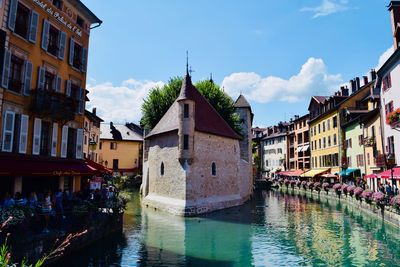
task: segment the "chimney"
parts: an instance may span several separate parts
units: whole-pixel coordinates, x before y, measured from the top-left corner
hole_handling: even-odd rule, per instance
[[[391,16],[392,32],[394,45],[394,49],[395,51],[397,50],[399,46],[400,36],[400,32],[396,32],[396,30],[400,21],[400,2],[398,1],[391,1],[391,3],[389,5],[388,9],[390,12]]]
[[[92,108],[92,114],[95,115],[96,115],[97,108],[96,110],[96,108]]]
[[[356,86],[356,90],[357,92],[360,88],[360,78],[358,77],[355,78]]]
[[[367,76],[363,76],[364,85],[367,85],[368,83],[368,77]]]
[[[356,90],[356,83],[354,79],[352,81],[351,79],[349,83],[351,90],[352,95]]]
[[[375,69],[371,69],[369,75],[370,81],[372,81],[376,80],[376,73]]]
[[[341,92],[342,96],[349,96],[349,88],[348,90],[347,86],[342,86],[341,88]]]

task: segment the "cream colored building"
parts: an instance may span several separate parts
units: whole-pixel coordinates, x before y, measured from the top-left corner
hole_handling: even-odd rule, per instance
[[[182,216],[190,216],[230,207],[240,205],[249,199],[252,192],[253,181],[252,174],[251,141],[251,127],[252,115],[250,106],[244,97],[240,96],[236,102],[235,108],[242,121],[243,138],[236,133],[192,84],[189,74],[187,73],[182,85],[181,91],[179,96],[156,126],[145,138],[142,193],[143,198],[142,205],[165,211]]]
[[[83,152],[84,158],[91,160],[99,164],[99,144],[101,131],[100,130],[100,125],[103,120],[96,115],[96,108],[92,108],[92,112],[85,110],[84,117],[84,137]]]
[[[108,168],[113,170],[115,175],[126,175],[131,176],[141,172],[143,139],[141,130],[137,125],[131,124],[115,124],[111,123],[101,123],[101,131],[99,147],[99,163]]]

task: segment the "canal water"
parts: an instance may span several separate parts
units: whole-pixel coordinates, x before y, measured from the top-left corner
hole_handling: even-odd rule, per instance
[[[257,192],[252,201],[242,206],[210,214],[196,218],[182,218],[146,209],[141,209],[138,194],[134,193],[125,214],[123,234],[96,243],[76,254],[70,256],[57,266],[203,266],[328,266],[400,266],[400,230],[366,214],[353,213],[344,205],[317,199],[312,200],[304,196],[291,195],[273,191]]]

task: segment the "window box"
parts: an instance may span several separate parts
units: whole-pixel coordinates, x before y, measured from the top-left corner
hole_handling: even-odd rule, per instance
[[[400,126],[400,108],[397,109],[387,114],[386,119],[386,123],[391,126],[393,127],[391,128],[396,128]]]

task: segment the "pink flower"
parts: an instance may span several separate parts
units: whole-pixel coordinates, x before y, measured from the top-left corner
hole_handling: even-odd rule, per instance
[[[358,187],[354,189],[354,195],[358,197],[359,196],[363,193],[363,189],[360,187]]]

